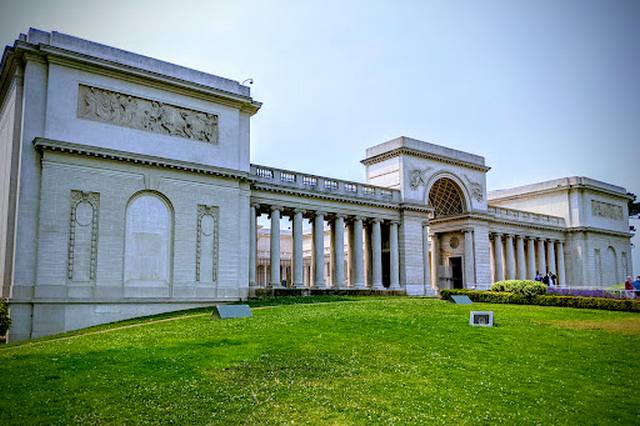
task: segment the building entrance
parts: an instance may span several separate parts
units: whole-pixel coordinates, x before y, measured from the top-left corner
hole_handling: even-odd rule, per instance
[[[463,289],[463,282],[462,261],[462,257],[450,257],[449,259],[450,265],[452,285],[454,289]]]

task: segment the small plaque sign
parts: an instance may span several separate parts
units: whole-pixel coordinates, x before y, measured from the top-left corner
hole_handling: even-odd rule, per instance
[[[470,317],[469,324],[473,326],[490,327],[494,326],[493,315],[493,311],[470,311]]]
[[[221,319],[244,318],[248,318],[252,316],[251,308],[247,305],[216,305],[213,314],[213,318]]]
[[[450,296],[451,301],[455,304],[471,304],[473,303],[470,298],[466,295],[454,295]]]

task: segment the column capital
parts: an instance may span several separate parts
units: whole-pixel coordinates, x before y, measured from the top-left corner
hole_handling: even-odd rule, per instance
[[[395,220],[390,220],[389,222],[390,224],[399,226],[400,225],[400,221],[398,220],[393,219]]]
[[[322,210],[318,210],[313,212],[313,214],[316,216],[326,216],[327,214],[327,212]]]
[[[512,239],[514,236],[514,234],[510,233],[506,233],[505,232],[504,237],[508,239]]]
[[[499,232],[492,232],[491,234],[494,238],[497,237],[502,237],[503,235],[503,233]]]
[[[294,214],[300,214],[304,215],[306,212],[306,210],[298,208],[295,208],[292,210]]]
[[[422,227],[425,228],[429,227],[430,222],[427,220],[426,220],[422,222]]]
[[[369,219],[370,222],[374,224],[376,223],[380,223],[384,220],[383,219],[376,217]]]
[[[342,213],[337,213],[332,216],[335,218],[337,218],[346,219],[347,217],[348,216]]]
[[[271,212],[278,210],[276,211],[281,211],[283,210],[283,206],[275,205],[271,205],[270,207],[270,211],[273,211]]]
[[[462,232],[466,234],[468,233],[472,233],[473,232],[473,228],[471,227],[465,227],[461,229]]]
[[[250,205],[250,207],[252,207],[256,209],[256,210],[260,210],[261,206],[261,204],[256,202],[252,202]]]

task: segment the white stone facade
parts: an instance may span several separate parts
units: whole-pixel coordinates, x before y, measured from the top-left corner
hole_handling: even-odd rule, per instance
[[[259,287],[288,287],[302,289],[399,290],[411,295],[432,295],[442,288],[488,288],[492,281],[505,278],[531,278],[536,271],[558,273],[561,285],[593,287],[618,283],[632,270],[626,191],[620,187],[578,177],[487,193],[485,158],[404,137],[369,148],[362,162],[366,168],[367,184],[249,164],[249,119],[262,105],[251,98],[249,88],[236,82],[58,33],[31,30],[6,49],[0,68],[0,276],[3,297],[8,297],[13,321],[10,340],[26,339],[111,321],[251,297]],[[272,226],[263,228],[256,217],[266,214]],[[288,229],[280,230],[281,219],[290,220]]]

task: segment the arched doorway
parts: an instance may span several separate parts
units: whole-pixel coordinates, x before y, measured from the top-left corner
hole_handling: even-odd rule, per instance
[[[470,283],[475,282],[474,264],[473,259],[465,259],[464,236],[459,229],[452,229],[446,226],[447,230],[439,233],[436,226],[431,236],[432,242],[431,246],[432,250],[430,262],[432,278],[438,288],[465,288],[465,282]],[[429,207],[433,209],[434,219],[442,223],[440,219],[452,218],[462,215],[467,211],[464,193],[459,184],[452,178],[443,176],[437,179],[430,187],[427,202]]]

